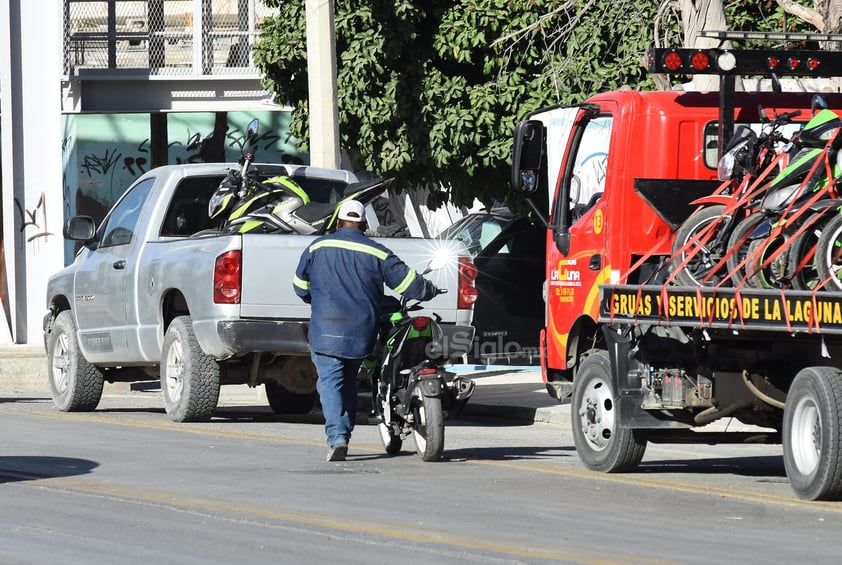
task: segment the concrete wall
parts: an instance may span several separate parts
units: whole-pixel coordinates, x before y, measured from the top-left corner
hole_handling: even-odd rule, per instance
[[[0,306],[0,342],[39,343],[41,339],[41,321],[45,307],[44,296],[47,276],[63,263],[63,243],[61,232],[63,217],[61,152],[57,150],[61,139],[61,92],[60,85],[62,44],[61,3],[57,1],[47,3],[22,0],[0,0],[0,134],[2,177],[2,259],[0,281],[5,281],[5,288],[0,290],[3,302]]]

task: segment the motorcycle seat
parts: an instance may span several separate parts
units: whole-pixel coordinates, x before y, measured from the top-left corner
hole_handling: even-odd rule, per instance
[[[312,202],[312,201],[294,211],[295,216],[308,223],[314,223],[321,219],[328,218],[333,214],[337,207],[337,203],[328,203]]]

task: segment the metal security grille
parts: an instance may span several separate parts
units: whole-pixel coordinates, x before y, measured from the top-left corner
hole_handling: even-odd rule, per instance
[[[263,18],[272,12],[256,0],[152,0],[144,1],[102,0],[96,1],[64,0],[64,71],[71,78],[89,69],[101,69],[111,71],[141,70],[156,75],[253,75],[257,73],[252,61],[252,49]]]

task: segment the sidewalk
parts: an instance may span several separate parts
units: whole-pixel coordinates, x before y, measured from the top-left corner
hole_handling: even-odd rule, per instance
[[[462,417],[477,417],[501,419],[523,424],[540,423],[569,427],[569,404],[562,405],[548,395],[538,367],[477,366],[461,365],[450,369],[475,380],[476,387],[474,393],[462,412]],[[0,346],[0,397],[5,393],[39,393],[49,398],[50,394],[46,373],[47,362],[43,347],[28,345]],[[223,385],[221,389],[219,406],[244,405],[268,405],[263,387],[250,388],[246,385]],[[128,394],[135,390],[143,390],[137,383],[106,384],[104,395],[115,394]]]

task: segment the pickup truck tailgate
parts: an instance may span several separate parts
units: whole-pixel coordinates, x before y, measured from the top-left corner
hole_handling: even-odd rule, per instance
[[[310,319],[310,306],[301,301],[294,292],[292,284],[294,272],[302,252],[315,238],[314,236],[266,234],[247,234],[242,236],[242,267],[241,318]]]
[[[303,250],[316,238],[312,236],[265,234],[244,234],[242,238],[242,267],[241,318],[310,319],[310,307],[295,295],[292,284],[294,272]],[[377,241],[386,246],[411,267],[422,273],[434,256],[442,255],[449,258],[444,268],[425,276],[440,288],[448,289],[448,293],[439,296],[424,304],[427,314],[436,313],[447,323],[471,324],[472,310],[457,311],[458,270],[458,256],[469,256],[461,242],[414,238],[378,238]]]

